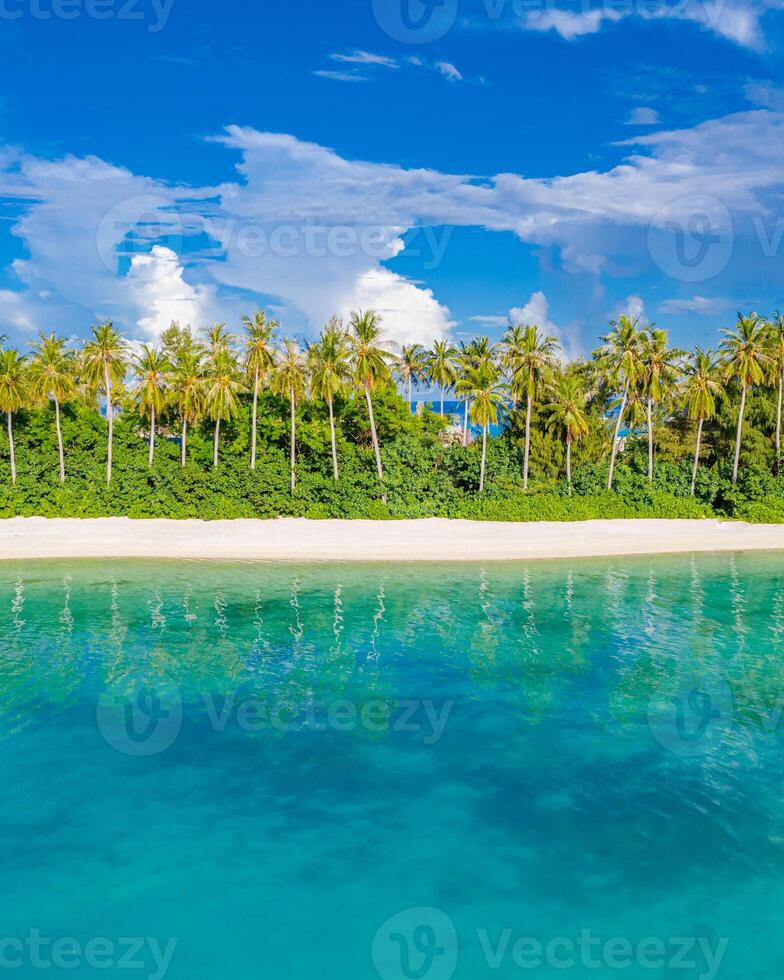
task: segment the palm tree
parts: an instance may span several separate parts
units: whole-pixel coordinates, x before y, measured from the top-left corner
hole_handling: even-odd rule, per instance
[[[318,342],[310,347],[309,352],[311,372],[310,377],[311,390],[313,397],[324,399],[328,405],[334,481],[338,480],[339,476],[334,415],[334,398],[345,391],[351,372],[350,352],[347,337],[340,320],[333,318],[323,332]]]
[[[425,369],[430,380],[434,384],[440,386],[440,416],[444,417],[445,388],[453,386],[458,377],[457,366],[457,349],[447,341],[436,341],[433,350],[425,354]]]
[[[55,422],[58,445],[60,482],[65,483],[64,451],[60,415],[60,407],[62,403],[74,397],[76,393],[75,367],[75,358],[73,352],[65,350],[65,340],[53,334],[47,336],[40,331],[38,342],[34,345],[30,366],[30,381],[31,395],[37,400],[53,400],[55,407]]]
[[[196,344],[190,326],[183,327],[176,321],[172,321],[169,327],[164,330],[160,337],[160,344],[162,352],[172,364],[183,350],[193,349]]]
[[[13,414],[21,409],[27,402],[29,393],[26,359],[13,349],[5,349],[0,352],[0,411],[5,412],[7,417],[7,427],[9,446],[12,483],[15,484],[17,479],[13,430]]]
[[[455,392],[464,405],[464,419],[462,441],[463,448],[468,446],[470,397],[470,385],[468,381],[468,372],[471,367],[476,367],[485,362],[494,362],[499,345],[491,343],[486,336],[476,338],[470,343],[461,342],[457,360],[458,377],[455,387]]]
[[[230,349],[234,338],[224,323],[216,323],[210,328],[205,329],[204,333],[207,339],[209,351],[212,355],[216,355],[219,351]]]
[[[521,337],[518,332],[506,334],[509,339],[504,355],[504,365],[511,374],[510,384],[516,400],[526,398],[526,411],[524,462],[524,491],[528,490],[529,477],[530,433],[533,403],[549,378],[556,364],[559,347],[556,337],[542,335],[536,325],[524,326]]]
[[[505,371],[509,371],[510,365],[518,359],[524,347],[525,339],[525,327],[519,324],[514,324],[505,331],[501,343],[501,364]],[[510,387],[511,404],[513,409],[516,410],[518,401],[518,393],[514,387]]]
[[[424,348],[419,344],[413,344],[402,347],[398,362],[398,375],[407,386],[409,410],[413,399],[413,386],[424,380],[427,367],[427,354]]]
[[[213,455],[213,467],[217,469],[220,431],[221,422],[231,420],[239,410],[238,396],[246,391],[241,379],[235,356],[227,344],[220,342],[215,344],[207,366],[205,386],[205,402],[211,417],[215,421]]]
[[[179,347],[169,374],[169,387],[171,403],[176,409],[182,422],[181,439],[181,467],[186,465],[188,426],[194,424],[203,416],[205,409],[205,389],[204,362],[205,352],[197,346]]]
[[[719,378],[719,362],[712,351],[705,351],[697,346],[686,368],[686,377],[683,397],[689,419],[698,423],[696,444],[691,483],[691,495],[695,496],[696,480],[701,451],[702,438],[704,423],[714,418],[717,410],[717,399],[723,396],[724,389]]]
[[[390,379],[389,354],[382,346],[380,317],[373,311],[358,311],[351,314],[350,327],[351,327],[350,340],[353,372],[355,383],[363,388],[367,405],[378,478],[382,482],[384,477],[372,401],[372,392],[380,385],[388,383]]]
[[[267,319],[264,312],[256,311],[252,318],[245,315],[241,318],[247,333],[245,344],[245,356],[244,365],[246,374],[251,381],[253,394],[252,415],[251,469],[256,470],[257,420],[258,397],[261,383],[266,377],[274,362],[274,353],[271,342],[274,331],[279,325],[277,321]]]
[[[600,370],[611,386],[621,388],[623,393],[618,403],[619,410],[613,437],[608,483],[608,489],[612,489],[621,427],[632,388],[636,385],[640,375],[641,335],[638,327],[639,321],[623,314],[618,321],[611,323],[611,332],[602,338],[604,346],[595,352]]]
[[[277,356],[272,381],[273,390],[289,399],[290,409],[290,422],[291,428],[290,449],[291,492],[294,493],[296,482],[296,405],[304,394],[306,386],[305,360],[296,342],[284,338],[282,347]]]
[[[562,373],[551,387],[551,402],[544,406],[550,417],[550,426],[558,428],[565,433],[566,447],[566,466],[569,497],[572,495],[572,479],[571,458],[573,442],[579,441],[589,430],[589,423],[585,408],[588,395],[578,375],[571,373]]]
[[[107,464],[107,484],[111,483],[112,471],[113,431],[113,415],[112,390],[122,383],[127,365],[127,344],[115,329],[111,321],[92,326],[92,338],[83,346],[82,367],[87,382],[93,390],[98,391],[102,389],[105,395],[108,427]]]
[[[485,481],[488,426],[497,423],[499,411],[505,402],[506,387],[496,366],[491,361],[483,361],[478,366],[469,368],[467,375],[467,381],[470,391],[471,402],[470,417],[472,423],[482,428],[482,445],[479,494],[483,496]]]
[[[154,460],[156,421],[165,409],[167,399],[168,375],[172,366],[167,357],[160,351],[149,345],[141,345],[139,353],[134,356],[133,361],[138,380],[132,393],[136,401],[139,412],[143,419],[148,417],[150,422],[148,466],[152,467]]]
[[[781,461],[782,409],[784,398],[784,314],[777,313],[770,324],[769,331],[769,337],[770,353],[775,380],[777,387],[777,409],[775,443],[776,451],[776,473],[780,474]]]
[[[744,417],[748,390],[754,386],[763,382],[770,367],[771,358],[766,349],[765,339],[768,326],[755,312],[748,316],[738,315],[736,329],[723,329],[724,339],[721,344],[724,360],[726,376],[731,379],[737,379],[741,386],[741,399],[738,417],[732,483],[737,484]]]
[[[653,407],[671,396],[680,377],[679,360],[683,356],[682,352],[668,348],[668,331],[649,327],[642,337],[642,350],[640,364],[643,389],[647,398],[648,462],[648,480],[653,482],[654,456],[654,440]]]

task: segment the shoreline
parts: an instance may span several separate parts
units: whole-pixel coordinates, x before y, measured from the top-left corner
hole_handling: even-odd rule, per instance
[[[784,525],[753,525],[712,520],[621,520],[545,523],[501,523],[440,519],[393,521],[360,521],[291,519],[218,521],[132,520],[127,518],[57,519],[34,517],[0,520],[0,561],[51,559],[145,559],[282,562],[439,562],[516,561],[670,554],[784,551]]]

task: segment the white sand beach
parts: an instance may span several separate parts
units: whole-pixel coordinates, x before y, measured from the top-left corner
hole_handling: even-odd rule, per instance
[[[217,521],[213,522],[152,520],[15,518],[0,521],[0,559],[131,558],[273,561],[498,561],[676,553],[784,550],[784,526],[754,525],[710,520],[624,520],[575,523],[490,523],[436,519],[394,522],[356,521],[311,521],[300,519]]]

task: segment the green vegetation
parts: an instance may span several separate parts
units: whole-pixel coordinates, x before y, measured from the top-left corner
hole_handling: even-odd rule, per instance
[[[243,318],[241,338],[219,323],[200,337],[174,323],[156,347],[127,343],[110,323],[98,324],[80,349],[71,349],[61,337],[42,335],[29,351],[0,350],[0,410],[6,417],[0,438],[0,515],[172,517],[205,519],[290,516],[392,519],[434,516],[517,521],[639,517],[723,517],[784,523],[784,477],[781,473],[781,421],[784,380],[784,319],[742,315],[717,352],[697,350],[689,356],[669,347],[667,332],[623,317],[611,329],[592,358],[563,364],[556,341],[531,324],[511,327],[499,345],[484,338],[456,347],[441,341],[431,352],[414,345],[395,353],[384,343],[382,318],[370,311],[353,314],[347,327],[333,317],[317,341],[304,347],[279,336],[280,326],[262,313]],[[412,414],[404,397],[424,383],[437,391],[437,407]],[[450,392],[462,405],[460,426],[444,415],[444,400]],[[499,436],[490,432],[501,417],[508,423]]]

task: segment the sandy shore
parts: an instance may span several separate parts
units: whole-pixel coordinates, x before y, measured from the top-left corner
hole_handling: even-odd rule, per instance
[[[784,550],[784,527],[710,521],[619,520],[578,523],[530,523],[509,524],[438,520],[392,522],[295,520],[202,522],[196,521],[133,521],[123,518],[90,520],[30,518],[0,520],[0,560],[54,558],[145,558],[288,561],[481,561],[703,552]]]

